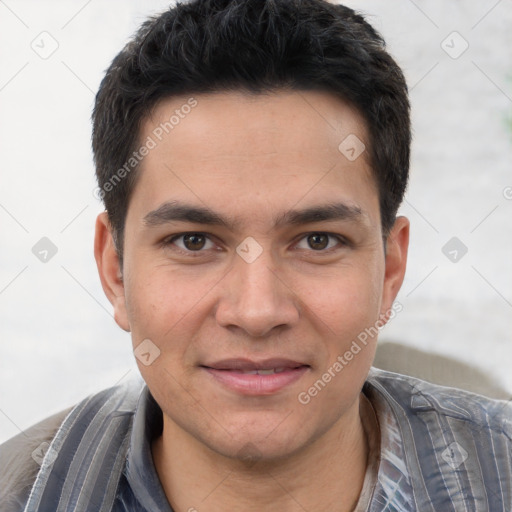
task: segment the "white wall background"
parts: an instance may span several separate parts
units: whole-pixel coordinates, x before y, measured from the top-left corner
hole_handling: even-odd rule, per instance
[[[94,219],[102,207],[92,194],[95,184],[90,145],[90,111],[103,71],[146,15],[163,10],[168,1],[112,0],[25,1],[1,0],[0,5],[0,177],[0,442],[44,417],[78,401],[87,394],[115,384],[129,372],[136,372],[129,336],[115,325],[98,279],[92,252]],[[346,4],[370,14],[369,20],[384,34],[391,52],[403,67],[410,85],[415,136],[410,187],[402,211],[413,222],[409,270],[399,298],[405,309],[385,329],[381,337],[459,359],[491,373],[512,396],[512,233],[512,5],[510,0],[432,0],[350,1]],[[443,255],[442,247],[455,235],[469,250],[456,264]],[[44,264],[31,251],[42,237],[48,237],[59,251]],[[58,44],[56,51],[44,60],[34,49],[44,56]],[[448,55],[441,45],[455,57],[468,44],[468,49],[455,59]]]

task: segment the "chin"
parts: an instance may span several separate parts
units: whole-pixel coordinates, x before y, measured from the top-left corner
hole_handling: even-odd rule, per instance
[[[267,461],[274,461],[287,458],[299,451],[312,441],[308,439],[302,427],[288,424],[285,429],[279,429],[280,422],[285,423],[282,416],[277,422],[275,417],[270,421],[252,422],[244,424],[237,423],[236,428],[229,428],[228,433],[222,429],[218,430],[216,436],[211,437],[211,431],[208,439],[202,439],[203,443],[213,451],[227,458],[252,463]]]
[[[212,447],[214,451],[227,458],[246,464],[253,465],[257,463],[266,463],[264,462],[274,463],[279,460],[283,460],[288,458],[300,450],[301,446],[294,442],[293,445],[289,445],[288,440],[278,440],[261,442],[247,438],[241,438],[224,445],[217,445]]]

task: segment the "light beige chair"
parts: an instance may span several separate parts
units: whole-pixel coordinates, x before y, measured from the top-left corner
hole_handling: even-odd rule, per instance
[[[398,343],[382,341],[378,345],[374,366],[381,369],[412,376],[440,385],[459,388],[493,398],[512,400],[512,394],[505,391],[489,376],[480,370],[465,363],[451,358],[447,356],[430,353]]]

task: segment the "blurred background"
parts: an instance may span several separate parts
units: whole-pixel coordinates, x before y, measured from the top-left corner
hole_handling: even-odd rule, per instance
[[[108,387],[137,372],[129,335],[118,328],[100,285],[92,252],[94,220],[103,207],[93,194],[95,184],[90,141],[90,116],[95,93],[106,67],[145,18],[166,8],[170,2],[133,0],[89,1],[0,0],[0,143],[0,443],[42,418],[73,404],[90,393]],[[488,378],[504,398],[512,398],[512,30],[512,5],[510,0],[375,0],[343,2],[367,15],[367,19],[385,36],[389,50],[403,68],[410,87],[414,136],[410,186],[401,213],[410,218],[412,227],[408,272],[398,300],[404,308],[381,332],[382,350],[379,361],[385,366],[423,374],[434,371],[441,382],[453,378],[452,360],[458,368],[474,367],[474,371],[461,371],[461,385],[469,388]]]

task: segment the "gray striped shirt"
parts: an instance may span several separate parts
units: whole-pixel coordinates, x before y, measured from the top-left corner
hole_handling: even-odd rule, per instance
[[[460,390],[434,385],[417,379],[372,368],[362,391],[373,407],[380,431],[376,464],[370,464],[363,491],[357,509],[369,512],[512,512],[512,406],[509,402],[494,400]],[[152,461],[151,440],[162,431],[162,413],[143,382],[139,380],[107,390],[83,401],[68,415],[51,444],[25,508],[25,512],[87,510],[126,512],[172,511],[160,483]]]

